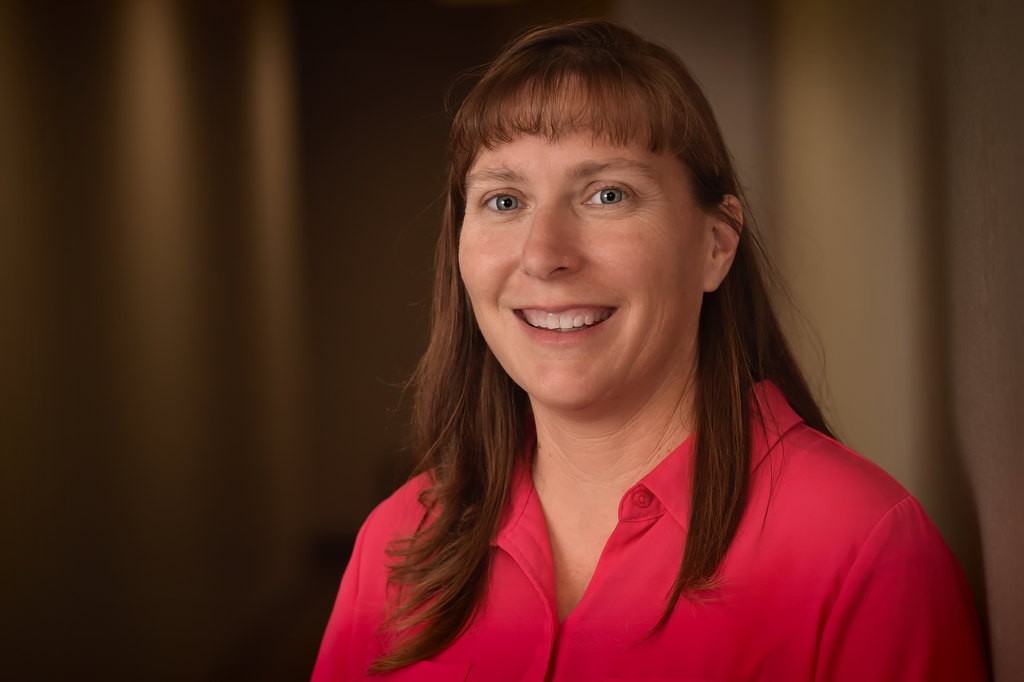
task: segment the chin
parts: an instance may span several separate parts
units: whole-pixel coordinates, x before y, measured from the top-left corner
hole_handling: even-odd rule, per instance
[[[595,391],[583,390],[577,381],[574,385],[557,384],[540,387],[534,386],[534,390],[525,389],[532,405],[562,412],[576,412],[586,410],[592,407],[599,401]]]

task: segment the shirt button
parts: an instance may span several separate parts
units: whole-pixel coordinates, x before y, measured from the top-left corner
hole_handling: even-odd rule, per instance
[[[652,501],[652,494],[644,487],[640,487],[633,492],[633,501],[638,507],[645,508],[649,507]]]

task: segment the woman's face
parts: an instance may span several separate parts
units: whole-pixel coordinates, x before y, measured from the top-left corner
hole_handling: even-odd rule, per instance
[[[696,205],[685,168],[676,158],[632,146],[613,146],[593,139],[590,134],[571,134],[551,142],[545,137],[524,136],[491,150],[482,150],[467,175],[467,207],[458,250],[461,274],[484,338],[510,377],[528,393],[535,408],[595,417],[624,412],[633,414],[658,401],[678,405],[686,389],[695,358],[698,319],[703,292],[715,289],[726,273],[736,246],[731,229]]]

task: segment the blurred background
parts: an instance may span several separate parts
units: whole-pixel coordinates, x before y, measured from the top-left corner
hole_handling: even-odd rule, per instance
[[[447,124],[445,94],[461,73],[492,58],[503,43],[530,24],[582,16],[612,16],[678,51],[706,89],[738,163],[757,220],[793,293],[802,356],[843,440],[886,468],[920,498],[965,566],[984,620],[997,680],[1024,680],[1024,460],[1014,432],[1024,419],[1022,227],[1019,206],[1023,166],[1024,5],[990,0],[815,2],[800,0],[471,1],[285,2],[277,0],[74,2],[0,0],[0,526],[2,530],[0,664],[5,679],[285,680],[307,678],[354,533],[369,510],[395,487],[408,468],[402,386],[424,346],[433,242],[439,223]]]

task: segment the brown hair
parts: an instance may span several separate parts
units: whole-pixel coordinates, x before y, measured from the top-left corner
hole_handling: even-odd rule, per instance
[[[372,666],[375,671],[392,670],[433,656],[448,646],[467,628],[487,586],[490,555],[517,459],[523,456],[528,406],[526,393],[511,380],[489,350],[477,326],[458,268],[458,242],[465,209],[465,177],[479,151],[528,135],[556,136],[582,130],[615,144],[643,144],[652,151],[674,154],[689,169],[696,198],[706,212],[716,212],[741,234],[732,269],[715,292],[705,294],[700,314],[694,407],[694,480],[679,482],[692,488],[692,511],[682,563],[661,622],[668,617],[680,597],[713,587],[715,574],[733,538],[745,508],[750,461],[752,385],[771,379],[811,428],[829,431],[785,340],[767,294],[762,265],[768,264],[749,219],[745,227],[721,208],[726,195],[742,196],[734,170],[711,109],[695,81],[674,53],[610,22],[586,20],[532,29],[511,43],[483,74],[455,114],[451,134],[447,199],[435,260],[435,281],[430,342],[414,376],[416,444],[423,456],[418,472],[429,472],[431,485],[421,497],[425,518],[414,535],[393,546],[390,579],[400,596],[386,625],[399,635],[395,646]]]

